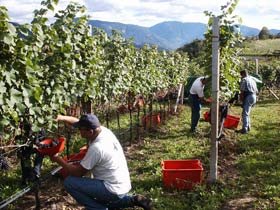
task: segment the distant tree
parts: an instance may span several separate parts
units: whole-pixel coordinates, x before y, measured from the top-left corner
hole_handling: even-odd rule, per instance
[[[263,40],[271,38],[271,35],[267,27],[264,26],[260,32],[258,36],[260,40]]]
[[[203,48],[204,44],[203,45],[204,41],[202,40],[196,39],[190,43],[186,44],[182,47],[176,50],[181,51],[189,53],[188,54],[191,59],[193,58],[197,58],[200,54]]]

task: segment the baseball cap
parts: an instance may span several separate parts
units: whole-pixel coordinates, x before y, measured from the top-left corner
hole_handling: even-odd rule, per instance
[[[74,127],[77,128],[82,128],[95,129],[100,126],[101,126],[101,125],[96,115],[92,114],[85,114],[80,117],[79,121],[73,124]]]

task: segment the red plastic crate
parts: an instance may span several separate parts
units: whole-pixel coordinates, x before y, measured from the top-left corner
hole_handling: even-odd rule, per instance
[[[142,125],[149,128],[149,127],[155,127],[159,125],[161,121],[160,115],[159,113],[155,113],[151,115],[151,114],[146,115],[142,117]],[[151,125],[152,123],[152,126]]]
[[[38,152],[43,155],[47,155],[51,156],[55,155],[55,154],[63,151],[65,147],[65,143],[66,139],[63,137],[59,137],[57,140],[58,144],[56,146],[52,146],[51,148],[51,146],[47,148],[37,148]],[[42,145],[51,145],[53,140],[55,139],[49,138],[47,138],[43,140],[39,143]]]
[[[232,129],[237,128],[240,121],[240,117],[232,116],[234,115],[227,115],[227,116],[224,122],[224,127],[227,128]]]
[[[210,117],[211,119],[210,112],[204,112],[203,117],[204,115],[204,119],[206,122],[210,122]]]
[[[87,147],[83,147],[81,148],[80,149],[79,153],[75,153],[68,156],[69,157],[65,156],[62,158],[68,162],[71,162],[75,165],[80,163],[80,162],[84,157],[87,151]],[[62,168],[58,172],[63,179],[64,179],[69,175],[67,171],[66,170]]]
[[[232,129],[237,128],[240,121],[240,117],[231,115],[228,114],[226,118],[225,119],[224,124],[224,128]],[[211,116],[210,112],[204,112],[203,117],[204,115],[204,120],[211,123]]]
[[[163,181],[164,187],[169,188],[174,188],[180,190],[185,190],[185,189],[189,190],[193,189],[194,185],[201,184],[203,176],[203,167],[200,161],[201,160],[194,159],[196,160],[165,160],[161,162],[163,177]]]

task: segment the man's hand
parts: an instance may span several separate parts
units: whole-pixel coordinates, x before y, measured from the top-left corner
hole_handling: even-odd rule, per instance
[[[55,120],[55,121],[59,122],[57,121],[63,121],[63,117],[65,116],[59,114],[59,116],[58,114]]]
[[[59,157],[59,153],[57,153],[51,156],[49,156],[49,157],[52,162],[56,162],[57,158]]]
[[[72,164],[67,161],[61,157],[60,157],[58,153],[53,156],[51,156],[49,157],[51,161],[58,163],[63,169],[67,171],[67,173],[73,176],[80,177],[84,175],[88,172],[88,170],[84,168],[79,164]]]

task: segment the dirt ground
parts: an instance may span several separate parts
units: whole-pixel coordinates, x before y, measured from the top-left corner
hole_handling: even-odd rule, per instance
[[[40,187],[39,196],[40,208],[37,209],[44,210],[80,210],[84,209],[83,207],[78,205],[76,201],[64,190],[63,184],[63,180],[60,178],[53,176],[55,177],[51,177],[47,180],[42,182]],[[36,205],[35,192],[31,191],[19,199],[20,203],[16,206],[16,210],[20,210],[25,209],[31,210],[36,209]]]

